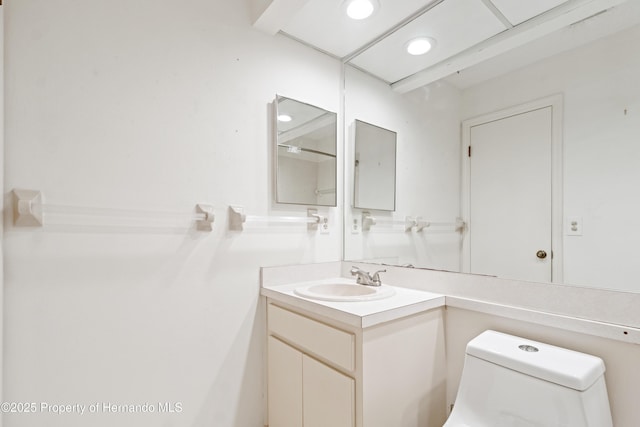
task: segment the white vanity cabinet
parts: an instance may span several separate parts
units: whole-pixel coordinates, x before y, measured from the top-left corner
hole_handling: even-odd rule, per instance
[[[442,426],[446,418],[445,373],[442,309],[436,308],[364,328],[267,298],[268,335],[268,411],[269,427],[415,427]]]
[[[355,335],[321,323],[269,303],[268,310],[269,336],[268,341],[268,393],[269,427],[355,427],[355,380],[346,374],[353,372],[354,364]]]
[[[354,379],[303,353],[271,336],[269,340],[269,425],[287,427],[324,427],[328,426],[343,427],[353,427],[355,422],[355,389]]]

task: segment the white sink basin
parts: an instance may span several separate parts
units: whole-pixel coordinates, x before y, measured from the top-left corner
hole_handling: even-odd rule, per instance
[[[294,290],[295,294],[308,298],[327,301],[338,301],[349,302],[377,300],[387,298],[395,294],[394,288],[387,286],[382,286],[376,287],[356,284],[336,283],[326,283],[322,284],[317,284],[301,287]]]

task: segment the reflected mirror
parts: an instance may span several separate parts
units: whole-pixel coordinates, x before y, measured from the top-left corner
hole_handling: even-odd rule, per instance
[[[384,82],[354,67],[346,66],[345,71],[345,123],[353,123],[360,118],[396,131],[395,170],[396,194],[394,211],[376,211],[345,204],[345,223],[349,226],[344,234],[344,256],[346,260],[361,260],[372,262],[459,271],[460,234],[453,231],[455,219],[459,214],[459,141],[460,129],[456,90],[446,84],[405,94],[397,93]],[[345,177],[353,177],[355,173],[355,149],[345,152]],[[350,181],[345,187],[345,200],[353,200],[354,187]],[[429,227],[421,227],[428,221]],[[368,220],[370,215],[375,221]]]
[[[357,208],[390,211],[395,211],[396,141],[396,133],[392,131],[358,120],[354,122],[355,132],[355,138],[354,148],[355,152],[353,169],[354,173],[354,193],[353,206]]]
[[[276,154],[276,203],[326,206],[336,206],[336,184],[337,114],[312,105],[277,95],[275,104]]]

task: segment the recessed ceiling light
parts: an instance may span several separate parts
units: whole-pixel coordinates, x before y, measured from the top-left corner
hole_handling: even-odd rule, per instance
[[[367,18],[373,14],[377,10],[379,6],[377,0],[345,0],[344,6],[346,9],[346,13],[351,19],[358,20],[362,20]]]
[[[278,114],[277,120],[281,122],[288,122],[292,121],[292,117],[290,115],[284,114],[280,114],[279,116]]]
[[[406,49],[409,54],[416,56],[425,54],[431,50],[435,45],[435,40],[431,38],[427,37],[419,37],[411,40],[406,44]]]

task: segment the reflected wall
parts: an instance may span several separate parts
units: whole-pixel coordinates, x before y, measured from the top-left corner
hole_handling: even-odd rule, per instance
[[[637,185],[640,181],[640,87],[640,55],[632,46],[640,44],[640,25],[537,63],[466,90],[462,93],[462,114],[464,119],[560,92],[564,97],[563,174],[563,257],[564,283],[621,290],[640,291],[637,279],[638,248],[640,244],[640,228],[633,226],[634,219],[640,217],[640,199],[637,195]],[[570,221],[578,217],[583,227],[580,233],[572,233]]]
[[[406,216],[421,215],[433,220],[455,218],[459,213],[461,151],[459,129],[460,121],[560,93],[564,101],[562,228],[564,283],[582,286],[638,292],[637,265],[640,230],[633,222],[640,216],[640,198],[636,196],[640,175],[640,84],[640,55],[631,47],[640,44],[640,25],[467,88],[456,89],[458,75],[404,95],[392,92],[387,85],[352,69],[346,69],[346,123],[349,127],[355,118],[379,124],[398,131],[398,159],[397,210],[387,216],[399,221]],[[360,210],[347,206],[345,216],[345,258],[449,270],[459,270],[459,234],[447,232],[418,235],[415,231],[403,232],[402,226],[373,228],[370,233],[353,229],[361,216]],[[582,225],[581,234],[572,233],[570,227],[572,218],[579,218]],[[351,155],[352,134],[346,133],[347,157]],[[346,180],[351,176],[347,159]],[[347,181],[345,191],[351,191],[352,185]],[[382,213],[371,212],[378,217],[385,217]]]
[[[406,216],[418,217],[434,221],[453,221],[459,214],[460,145],[459,140],[459,91],[446,83],[437,83],[404,95],[394,92],[387,84],[347,65],[345,75],[345,221],[344,258],[348,260],[358,260],[459,271],[460,262],[460,233],[405,230],[402,224]],[[353,204],[355,152],[354,148],[356,119],[397,132],[396,195],[395,211],[355,208]],[[379,221],[367,231],[362,229],[362,212],[369,212]]]

